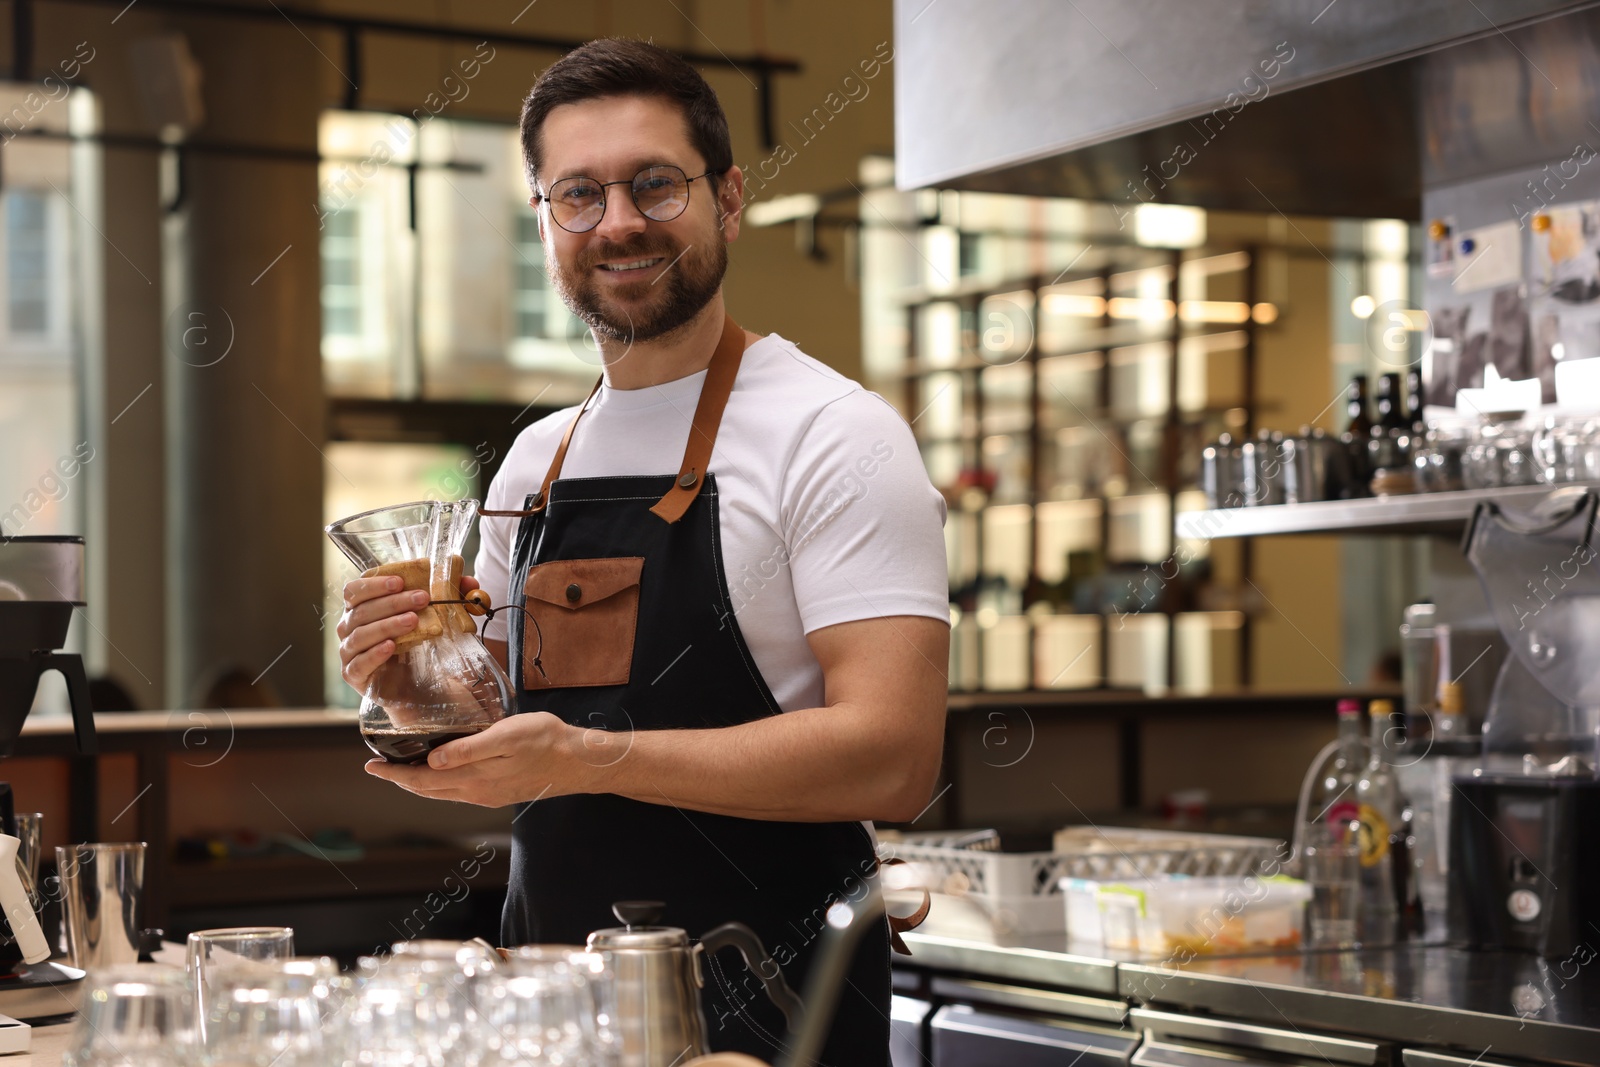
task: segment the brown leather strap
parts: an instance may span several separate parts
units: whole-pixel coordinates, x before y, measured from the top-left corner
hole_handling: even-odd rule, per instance
[[[604,380],[603,375],[595,384],[569,423],[560,442],[540,488],[530,501],[530,507],[525,510],[507,510],[503,511],[480,509],[479,516],[525,518],[542,511],[547,502],[549,487],[558,477],[579,420],[590,402],[599,390]]]
[[[679,521],[697,495],[703,483],[724,410],[734,384],[746,344],[743,329],[725,314],[723,331],[712,357],[693,418],[685,453],[674,486],[649,510],[670,524]]]
[[[738,372],[745,346],[744,330],[725,314],[723,331],[710,362],[692,423],[682,463],[673,487],[649,510],[669,523],[677,523],[697,495],[704,478],[724,410]],[[523,518],[539,513],[547,503],[550,486],[558,478],[579,420],[603,382],[603,377],[595,385],[568,425],[539,490],[533,497],[527,510],[479,510],[479,516]]]
[[[931,905],[931,896],[925,886],[922,890],[923,898],[921,904],[911,914],[904,916],[887,915],[892,949],[899,954],[910,956],[912,953],[901,937],[903,933],[914,929],[922,924],[928,916]],[[905,861],[896,857],[880,860],[880,867],[904,864]]]
[[[604,380],[603,376],[595,384],[568,425],[560,442],[540,488],[531,501],[531,511],[537,512],[543,509],[548,500],[548,494],[551,484],[558,478],[577,425],[588,405],[600,388]]]

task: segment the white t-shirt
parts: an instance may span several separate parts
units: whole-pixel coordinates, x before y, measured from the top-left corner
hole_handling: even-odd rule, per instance
[[[823,704],[823,676],[804,636],[823,627],[868,618],[905,614],[948,619],[948,585],[942,529],[946,504],[931,485],[909,426],[886,400],[800,352],[794,344],[774,334],[748,345],[720,426],[708,470],[717,477],[721,542],[731,603],[746,643],[780,707],[786,711]],[[677,473],[704,378],[704,372],[637,391],[602,387],[579,423],[561,475],[576,478]],[[486,494],[485,509],[518,510],[540,485],[575,407],[542,418],[519,435]],[[474,573],[496,604],[507,603],[511,546],[519,519],[483,518]],[[504,615],[485,624],[484,637],[506,640]],[[660,521],[641,506],[639,522]]]

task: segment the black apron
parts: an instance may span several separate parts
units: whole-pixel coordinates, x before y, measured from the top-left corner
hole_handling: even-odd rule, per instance
[[[744,332],[728,318],[706,378],[678,475],[559,479],[560,468],[582,407],[569,426],[540,491],[528,497],[514,542],[509,603],[523,605],[539,625],[528,626],[521,611],[509,611],[508,655],[520,713],[546,710],[575,726],[624,734],[617,744],[592,749],[596,763],[625,757],[628,731],[728,727],[781,712],[746,645],[732,611],[720,543],[716,478],[705,468],[744,347]],[[663,924],[685,928],[692,939],[731,919],[752,926],[794,990],[800,994],[831,903],[846,895],[857,900],[878,865],[868,832],[859,822],[795,823],[729,817],[686,809],[664,794],[657,804],[606,794],[558,797],[519,804],[513,823],[511,877],[502,925],[502,944],[583,943],[590,931],[618,925],[610,905],[621,900],[664,900]],[[889,926],[866,936],[842,990],[823,1064],[886,1066],[890,1026]],[[703,958],[708,1043],[712,1051],[740,1051],[771,1061],[788,1045],[784,1020],[734,952]]]

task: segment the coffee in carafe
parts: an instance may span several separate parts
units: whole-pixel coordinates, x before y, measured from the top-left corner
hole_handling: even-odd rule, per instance
[[[514,697],[509,678],[478,638],[469,600],[461,594],[462,548],[480,505],[475,499],[452,502],[418,502],[381,509],[346,518],[327,527],[328,536],[362,572],[362,577],[399,576],[407,590],[428,589],[431,603],[417,611],[418,623],[412,631],[394,638],[395,652],[373,674],[363,697],[359,719],[362,736],[371,750],[393,763],[422,763],[434,748],[484,730],[514,709]]]

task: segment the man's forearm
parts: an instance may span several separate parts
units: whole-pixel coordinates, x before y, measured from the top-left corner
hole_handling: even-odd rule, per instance
[[[612,793],[642,801],[747,818],[788,821],[911,820],[927,801],[938,769],[941,731],[898,731],[873,722],[860,708],[844,703],[770,716],[733,727],[695,730],[644,730],[626,734],[586,735],[582,759],[595,768],[590,791]]]

